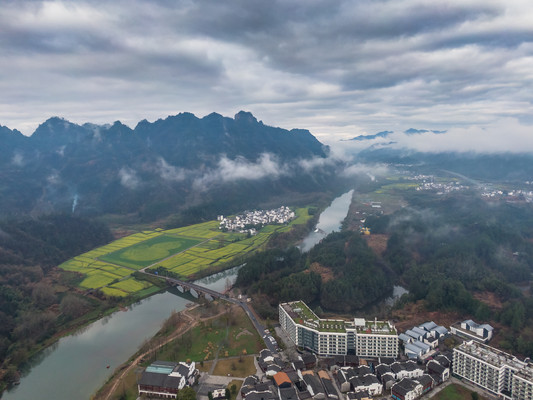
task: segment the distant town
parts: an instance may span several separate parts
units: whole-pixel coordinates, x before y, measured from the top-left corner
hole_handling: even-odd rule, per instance
[[[248,233],[254,236],[257,232],[257,229],[265,225],[272,224],[283,224],[289,222],[295,218],[295,214],[288,206],[282,206],[276,209],[248,211],[233,218],[227,218],[222,215],[217,216],[217,220],[220,221],[219,229],[226,231],[244,233]]]

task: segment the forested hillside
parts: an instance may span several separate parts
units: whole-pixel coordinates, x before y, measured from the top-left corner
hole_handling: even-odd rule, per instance
[[[358,233],[347,231],[331,234],[308,253],[302,254],[296,247],[286,251],[274,250],[258,254],[251,259],[247,263],[239,272],[236,285],[242,287],[248,294],[265,296],[268,303],[259,306],[264,316],[275,317],[277,303],[301,299],[310,305],[319,306],[328,311],[347,312],[361,309],[389,294],[392,289],[392,276],[369,248]]]
[[[0,126],[0,143],[2,150],[0,157],[0,218],[16,215],[40,215],[52,212],[70,212],[85,216],[108,214],[128,215],[129,220],[149,221],[177,213],[187,214],[189,209],[202,209],[202,213],[212,219],[219,213],[226,214],[257,206],[258,201],[263,202],[283,196],[287,198],[305,193],[329,191],[336,180],[334,165],[319,162],[327,157],[329,149],[321,143],[307,130],[296,129],[288,130],[265,125],[248,112],[240,112],[232,119],[213,113],[200,119],[189,113],[183,113],[153,122],[142,121],[133,129],[117,121],[113,125],[75,124],[57,117],[51,118],[40,125],[30,137],[23,136],[20,132]],[[316,160],[320,168],[314,168]]]
[[[442,311],[454,310],[480,321],[493,322],[505,327],[496,346],[525,355],[533,356],[533,300],[529,286],[533,270],[533,209],[526,203],[495,202],[482,200],[474,191],[443,196],[416,193],[408,197],[410,206],[389,215],[368,217],[366,221],[372,232],[386,234],[388,238],[384,259],[398,277],[399,281],[408,287],[410,294],[406,301],[423,301],[428,310]]]
[[[110,241],[112,237],[110,232],[104,225],[82,218],[65,215],[50,215],[37,219],[10,220],[0,223],[0,361],[0,377],[4,383],[12,382],[17,379],[17,370],[42,343],[56,333],[59,328],[74,319],[99,307],[98,301],[80,295],[69,289],[68,280],[78,278],[67,274],[59,275],[53,270],[56,265],[74,256]]]

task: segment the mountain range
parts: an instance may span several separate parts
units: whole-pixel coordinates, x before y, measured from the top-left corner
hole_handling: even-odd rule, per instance
[[[152,122],[142,120],[132,129],[118,121],[110,125],[76,124],[55,116],[41,124],[30,137],[0,125],[0,142],[3,150],[0,154],[0,208],[4,215],[69,211],[90,215],[106,213],[163,213],[214,201],[229,201],[243,191],[249,192],[251,201],[259,194],[265,198],[287,191],[314,191],[327,184],[329,177],[309,173],[313,160],[326,158],[329,150],[308,131],[299,129],[288,130],[265,125],[248,112],[240,111],[232,119],[215,113],[199,118],[190,113],[182,113]]]

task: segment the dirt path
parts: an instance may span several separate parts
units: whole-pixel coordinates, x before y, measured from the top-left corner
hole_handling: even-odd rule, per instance
[[[137,367],[141,359],[147,356],[151,351],[156,350],[189,331],[201,322],[222,316],[226,311],[226,309],[212,316],[200,318],[196,318],[188,313],[201,305],[197,304],[189,309],[186,309],[180,312],[183,316],[189,320],[189,322],[182,321],[174,333],[173,333],[162,342],[154,349],[147,350],[138,356],[131,362],[129,366],[125,368],[126,363],[118,367],[118,371],[124,368],[120,374],[112,378],[110,382],[106,384],[102,391],[94,397],[94,400],[110,400],[111,397],[115,392],[120,383],[133,369]]]
[[[213,375],[214,370],[218,361],[220,350],[221,352],[221,346],[219,343],[216,354],[213,361],[212,365],[209,371],[209,375]],[[229,329],[230,328],[226,327],[226,334],[225,338],[227,341],[229,330]]]

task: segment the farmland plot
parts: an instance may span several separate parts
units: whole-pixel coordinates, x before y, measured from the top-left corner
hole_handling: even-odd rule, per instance
[[[310,218],[307,208],[296,209],[297,218],[288,225],[269,225],[262,228],[257,235],[249,237],[245,234],[233,232],[222,232],[219,228],[219,221],[214,221],[168,230],[156,229],[152,231],[143,231],[117,240],[104,246],[89,251],[63,263],[59,267],[65,270],[77,272],[84,276],[79,286],[83,289],[100,289],[105,295],[118,297],[147,295],[156,291],[157,287],[146,281],[140,281],[130,276],[134,271],[153,265],[162,267],[178,275],[183,279],[189,279],[199,272],[214,266],[230,263],[236,258],[261,249],[273,233],[290,230],[292,225],[305,222]]]

